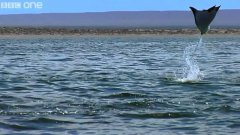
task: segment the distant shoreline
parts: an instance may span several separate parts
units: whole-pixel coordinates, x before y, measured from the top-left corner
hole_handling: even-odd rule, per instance
[[[195,28],[173,28],[175,29],[169,28],[77,28],[57,27],[0,27],[0,35],[122,35],[133,34],[140,35],[145,34],[164,35],[168,35],[185,34],[190,35],[195,34],[199,34],[199,31]],[[215,28],[211,30],[207,33],[212,34],[240,34],[240,28]]]

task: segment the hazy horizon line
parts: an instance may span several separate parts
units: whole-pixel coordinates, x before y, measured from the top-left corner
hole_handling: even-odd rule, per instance
[[[90,12],[92,11],[82,12],[50,12],[34,13],[0,13],[0,15],[23,15],[27,14],[32,15],[49,14],[80,14],[95,13],[107,13],[122,12],[189,12],[192,10],[188,9],[190,10],[120,10],[104,11],[100,11],[98,12],[94,11]],[[236,10],[240,10],[240,9],[221,9],[220,11]],[[198,9],[201,10],[203,9]]]

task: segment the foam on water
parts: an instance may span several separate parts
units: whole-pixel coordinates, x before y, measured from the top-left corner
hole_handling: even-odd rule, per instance
[[[200,69],[196,60],[197,54],[196,56],[199,47],[202,45],[202,36],[201,36],[199,41],[197,45],[189,45],[184,51],[184,58],[186,63],[184,68],[183,69],[183,73],[182,77],[177,79],[177,81],[182,82],[197,82],[201,80],[202,80],[203,76],[203,74],[200,70]]]

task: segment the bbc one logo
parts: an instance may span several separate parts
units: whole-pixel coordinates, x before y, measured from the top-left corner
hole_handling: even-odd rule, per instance
[[[43,3],[41,2],[0,2],[0,9],[42,9],[43,7]]]

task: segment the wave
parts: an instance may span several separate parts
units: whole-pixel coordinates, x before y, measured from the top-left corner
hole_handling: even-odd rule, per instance
[[[0,127],[7,128],[5,129],[18,130],[16,131],[23,130],[37,130],[37,128],[32,126],[28,126],[16,124],[11,124],[0,122]]]
[[[196,117],[198,116],[194,113],[186,112],[167,112],[165,113],[145,113],[141,114],[140,112],[140,114],[136,113],[127,113],[119,114],[120,117],[135,118],[143,119],[154,118],[159,119],[174,118],[183,118],[190,117],[188,118]]]
[[[147,97],[147,96],[142,94],[128,93],[116,93],[118,94],[114,94],[107,96],[103,97],[105,98],[140,98]]]
[[[60,124],[69,123],[76,123],[71,121],[59,120],[50,118],[40,117],[41,118],[37,118],[30,120],[29,121],[29,122],[40,123],[62,123]]]

